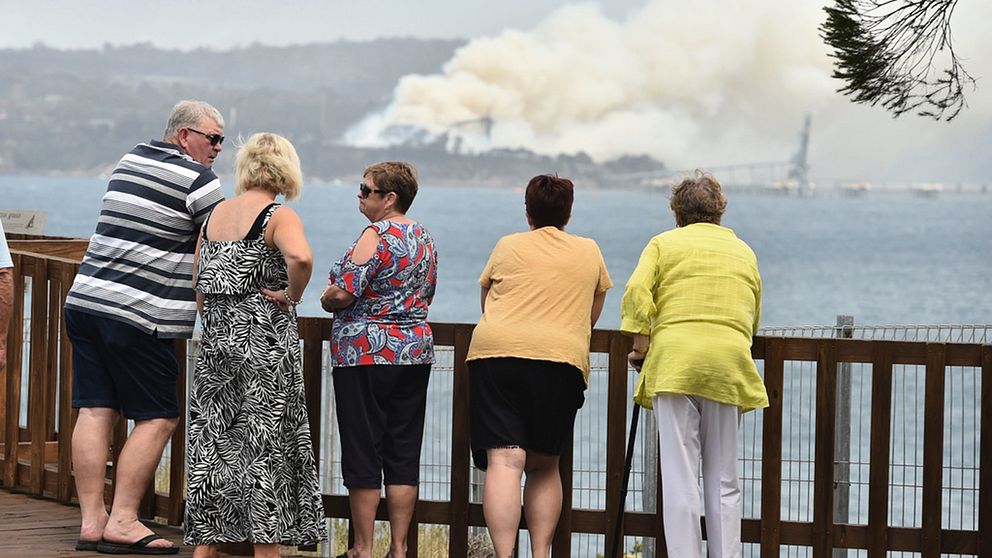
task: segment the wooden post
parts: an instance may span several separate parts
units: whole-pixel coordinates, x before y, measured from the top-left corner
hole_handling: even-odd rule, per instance
[[[59,355],[58,378],[59,391],[58,406],[59,411],[58,416],[59,423],[58,432],[58,476],[57,499],[61,502],[67,504],[71,501],[74,489],[71,461],[72,449],[71,441],[77,412],[71,407],[72,395],[72,354],[64,320],[64,302],[79,264],[61,263],[59,272],[60,282],[59,313]]]
[[[38,497],[42,496],[44,491],[45,459],[45,447],[49,415],[47,394],[49,386],[49,376],[46,365],[48,341],[48,316],[47,259],[37,258],[34,263],[31,293],[31,344],[29,352],[29,363],[28,386],[29,391],[28,412],[28,428],[30,435],[30,493]]]
[[[9,489],[17,487],[18,450],[20,437],[19,424],[21,389],[21,371],[23,355],[24,307],[24,294],[25,284],[23,272],[24,258],[18,254],[11,254],[15,267],[13,286],[13,297],[7,349],[5,421],[5,458],[4,487]]]
[[[828,558],[832,555],[833,539],[834,450],[835,438],[837,361],[836,357],[837,341],[830,339],[819,339],[817,343],[816,421],[814,467],[813,558]]]
[[[785,338],[768,337],[765,342],[764,369],[764,379],[770,406],[763,410],[762,441],[761,487],[760,558],[779,558],[781,546],[781,500],[783,404],[784,360]]]
[[[923,455],[922,534],[922,544],[921,553],[923,558],[939,558],[941,551],[943,455],[945,371],[946,346],[941,343],[926,343],[926,364],[924,416]]]
[[[992,558],[992,500],[992,345],[983,345],[982,350],[981,379],[981,405],[979,483],[978,522],[978,532],[987,534],[979,539],[979,545],[978,554],[980,558]]]
[[[191,376],[190,371],[190,357],[187,348],[191,344],[196,342],[192,340],[180,339],[175,341],[174,346],[179,367],[179,375],[177,380],[179,415],[179,421],[171,439],[171,454],[169,466],[169,485],[168,508],[166,512],[166,521],[172,525],[181,525],[184,518],[185,502],[183,495],[186,482],[185,468],[186,454],[186,443],[188,400],[188,380]]]
[[[626,422],[628,404],[627,383],[628,366],[627,355],[631,346],[631,339],[619,332],[613,332],[610,337],[609,352],[609,374],[607,400],[606,485],[605,489],[606,503],[605,547],[607,554],[614,544],[613,534],[616,530],[616,521],[621,508],[620,495],[625,463],[625,448],[627,439]],[[608,556],[605,558],[619,558],[623,553],[623,544],[617,545],[619,556]],[[623,530],[621,525],[621,538],[623,538]]]
[[[871,439],[870,459],[868,517],[868,531],[873,535],[869,538],[867,553],[869,558],[886,558],[888,551],[888,517],[889,495],[892,395],[892,385],[893,379],[892,360],[888,342],[878,340],[873,348],[871,397],[872,401],[870,435]]]
[[[469,402],[469,370],[465,362],[472,333],[472,326],[463,325],[455,327],[454,336],[454,353],[452,399],[450,502],[449,556],[467,556],[468,548],[468,531],[470,467],[469,422],[470,411]]]

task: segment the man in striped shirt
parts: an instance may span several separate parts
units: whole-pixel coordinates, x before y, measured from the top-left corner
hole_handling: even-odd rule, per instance
[[[174,107],[162,140],[139,144],[120,160],[109,181],[96,229],[65,303],[65,323],[73,348],[73,407],[80,409],[72,440],[73,466],[82,517],[78,549],[115,553],[172,554],[179,549],[138,521],[138,506],[153,477],[164,447],[178,425],[178,367],[174,347],[175,340],[191,338],[197,310],[191,281],[195,245],[200,226],[212,208],[224,198],[211,166],[222,148],[224,119],[214,107],[202,101],[182,101]],[[103,498],[107,453],[114,425],[121,415],[136,422],[116,464],[116,488],[111,513],[107,514]]]

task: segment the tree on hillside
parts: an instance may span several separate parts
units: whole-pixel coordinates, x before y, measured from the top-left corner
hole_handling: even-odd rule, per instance
[[[880,105],[897,116],[909,111],[938,120],[953,120],[966,105],[965,88],[970,85],[974,90],[975,79],[965,70],[952,45],[950,21],[958,0],[835,0],[834,4],[825,8],[827,18],[820,28],[821,36],[834,51],[831,55],[836,60],[833,76],[846,82],[839,91],[859,103]]]

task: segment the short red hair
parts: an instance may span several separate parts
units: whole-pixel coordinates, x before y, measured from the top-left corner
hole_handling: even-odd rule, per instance
[[[553,175],[544,174],[533,177],[528,184],[525,195],[525,204],[527,213],[534,228],[552,226],[561,229],[569,222],[574,196],[574,186],[571,180]]]

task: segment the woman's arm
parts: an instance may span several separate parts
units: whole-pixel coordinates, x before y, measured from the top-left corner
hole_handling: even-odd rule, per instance
[[[628,355],[628,363],[639,373],[649,348],[650,338],[649,336],[641,334],[633,334],[633,346],[632,350]]]
[[[328,284],[321,295],[320,300],[322,308],[326,311],[330,312],[350,306],[357,298],[352,294],[345,290],[333,284]]]
[[[361,265],[368,263],[376,253],[380,240],[378,232],[373,227],[367,227],[363,232],[351,253],[350,259],[354,264]],[[333,284],[327,284],[320,298],[322,308],[328,312],[348,307],[355,302],[358,296]]]
[[[266,242],[276,247],[283,255],[287,264],[288,286],[281,292],[274,292],[267,289],[262,290],[265,295],[283,309],[287,310],[301,301],[312,272],[312,251],[305,237],[302,222],[296,212],[287,206],[282,206],[275,211],[266,230]]]
[[[480,300],[481,310],[483,314],[485,311],[486,302],[488,295],[490,289],[486,287],[481,287],[481,295]]]
[[[194,252],[192,279],[192,284],[195,288],[198,272],[198,263],[202,242],[202,231],[197,240],[196,246]],[[204,305],[204,294],[198,291],[195,291],[197,310],[202,320]]]
[[[594,327],[598,320],[604,307],[606,296],[606,291],[599,293],[594,296],[591,312],[591,327]]]

